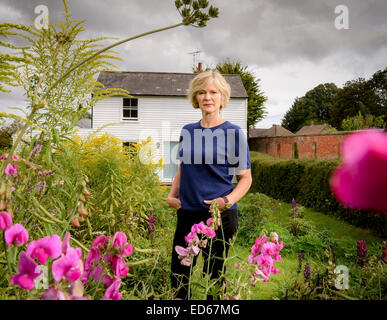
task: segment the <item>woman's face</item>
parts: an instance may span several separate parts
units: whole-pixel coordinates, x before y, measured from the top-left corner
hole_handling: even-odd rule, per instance
[[[219,112],[221,104],[222,96],[221,98],[221,93],[220,91],[214,82],[210,82],[206,87],[201,90],[196,94],[196,98],[199,105],[199,108],[204,112],[208,114],[216,112]]]

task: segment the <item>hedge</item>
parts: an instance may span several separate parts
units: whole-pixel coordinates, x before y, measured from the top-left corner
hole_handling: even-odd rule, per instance
[[[291,202],[293,198],[300,204],[314,210],[335,216],[358,227],[372,229],[382,236],[387,236],[387,215],[370,211],[351,210],[343,206],[337,202],[330,189],[329,184],[330,177],[336,167],[340,164],[339,160],[290,159],[270,158],[266,156],[261,156],[254,152],[251,157],[251,164],[253,180],[251,191],[265,194],[273,198],[287,202]]]

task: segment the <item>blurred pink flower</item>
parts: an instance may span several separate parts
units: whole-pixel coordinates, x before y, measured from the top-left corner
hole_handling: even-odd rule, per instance
[[[122,295],[119,291],[120,286],[121,284],[121,280],[119,279],[115,279],[113,282],[107,289],[104,296],[104,300],[111,300],[109,299],[116,300],[120,300],[122,296]]]
[[[5,175],[8,176],[10,175],[15,176],[17,175],[17,171],[18,165],[9,163],[6,168],[5,171]]]
[[[27,230],[20,224],[15,224],[6,230],[4,236],[5,236],[5,240],[8,246],[10,246],[13,244],[17,245],[15,246],[20,246],[28,242],[28,241],[29,236]]]
[[[107,241],[109,241],[112,239],[108,236],[97,236],[93,242],[91,249],[96,249],[98,250],[106,246]]]
[[[29,242],[26,253],[31,256],[34,260],[36,257],[40,264],[45,264],[49,256],[52,260],[57,258],[61,255],[62,249],[62,244],[61,240],[58,235],[54,234],[53,236],[47,236],[36,241]]]
[[[0,229],[5,230],[11,227],[12,225],[12,219],[11,215],[7,212],[6,211],[2,211],[1,213],[0,211]]]
[[[49,287],[42,295],[42,300],[65,300],[65,297],[63,292],[59,290],[57,290],[53,287]]]
[[[53,277],[58,283],[64,276],[69,282],[73,282],[79,279],[83,271],[83,266],[81,258],[79,251],[72,248],[67,250],[67,254],[61,257],[61,258],[53,262],[52,269]]]
[[[12,276],[11,280],[11,284],[18,285],[23,288],[29,290],[33,289],[34,285],[34,279],[38,277],[42,272],[41,270],[34,260],[31,258],[23,251],[20,255],[20,258],[18,268],[18,274]]]
[[[377,129],[367,129],[352,134],[345,138],[342,144],[342,154],[343,158],[342,163],[334,172],[330,181],[331,188],[337,200],[347,207],[355,209],[382,211],[387,211],[387,134]]]
[[[132,244],[130,244],[126,246],[127,242],[127,238],[124,232],[117,232],[114,236],[113,238],[112,245],[113,248],[121,248],[120,254],[124,256],[129,256],[132,254],[133,250]]]

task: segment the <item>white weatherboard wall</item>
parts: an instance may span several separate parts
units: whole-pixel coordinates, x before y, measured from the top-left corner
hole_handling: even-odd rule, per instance
[[[178,142],[181,129],[185,124],[199,121],[201,118],[201,110],[193,108],[186,97],[160,97],[146,96],[138,97],[138,121],[125,121],[121,120],[122,114],[123,98],[117,97],[112,97],[99,101],[93,109],[93,129],[79,129],[78,134],[84,136],[101,127],[110,123],[115,123],[99,131],[98,136],[106,132],[116,136],[125,142],[142,140],[150,136],[155,144],[156,151],[160,158],[165,153],[164,146],[166,141]],[[247,137],[247,99],[243,98],[231,98],[227,107],[220,112],[223,118],[241,127]],[[161,171],[159,175],[162,182],[171,182],[171,179],[164,179]]]

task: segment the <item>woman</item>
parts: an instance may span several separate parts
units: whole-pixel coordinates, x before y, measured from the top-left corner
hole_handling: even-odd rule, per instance
[[[174,249],[176,245],[186,247],[187,245],[184,238],[191,230],[193,224],[207,221],[211,214],[210,204],[215,200],[221,213],[221,225],[216,232],[216,238],[212,241],[211,256],[208,261],[209,246],[203,250],[204,263],[203,272],[207,272],[208,262],[211,279],[219,279],[219,284],[223,285],[221,277],[224,272],[224,259],[227,255],[229,247],[229,241],[237,230],[238,222],[237,202],[246,194],[252,183],[249,151],[246,138],[241,128],[220,117],[220,110],[226,106],[230,97],[230,86],[218,71],[206,71],[199,74],[191,81],[188,94],[190,101],[194,108],[199,108],[202,113],[202,119],[198,122],[185,125],[181,131],[178,156],[180,163],[168,197],[168,204],[177,210],[177,225],[173,243],[171,270],[171,281],[172,287],[177,289],[176,299],[188,299],[188,285],[191,266],[183,266]],[[233,180],[234,175],[240,178],[234,189]],[[197,263],[195,258],[193,264]]]

